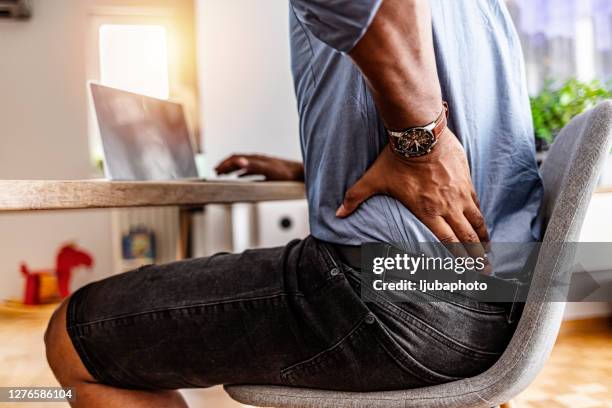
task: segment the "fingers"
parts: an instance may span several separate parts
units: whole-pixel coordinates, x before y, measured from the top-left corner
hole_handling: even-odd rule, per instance
[[[451,216],[446,217],[445,219],[453,230],[459,240],[472,258],[486,258],[485,250],[480,240],[479,236],[474,229],[472,225],[462,213],[456,213]]]
[[[244,167],[240,167],[245,171],[238,176],[241,177],[252,175],[264,175],[267,179],[270,168],[269,164],[261,159],[252,157],[250,158],[245,158]]]
[[[337,210],[336,215],[337,217],[344,218],[353,213],[359,206],[359,205],[377,192],[371,187],[366,172],[366,175],[354,184],[346,193],[342,204]]]
[[[469,256],[451,227],[443,217],[439,216],[433,216],[422,220],[423,222],[440,241],[456,257],[467,257]]]
[[[471,226],[476,233],[481,243],[489,243],[489,236],[485,220],[479,208],[474,206],[464,211],[464,215]]]
[[[487,259],[486,253],[475,232],[465,217],[462,221],[458,216],[452,219],[449,217],[450,221],[443,217],[439,216],[435,216],[424,221],[425,224],[455,257],[468,258],[484,258],[485,268],[481,272],[488,275],[491,274],[491,267]]]
[[[241,170],[239,177],[242,177],[252,175],[263,175],[267,177],[270,172],[270,159],[264,156],[258,155],[233,155],[220,163],[214,170],[219,174],[226,174]]]
[[[460,242],[458,238],[451,227],[442,216],[436,216],[424,221],[425,225],[427,225],[432,232],[440,241],[440,242],[449,244],[454,243],[458,243]]]
[[[464,214],[472,226],[479,237],[480,241],[485,249],[485,252],[488,252],[490,248],[490,240],[488,231],[484,217],[482,213],[480,202],[476,193],[473,189],[471,194],[474,205],[468,207],[465,211],[464,209]]]
[[[232,155],[224,160],[216,166],[215,171],[219,174],[227,174],[238,170],[242,170],[248,168],[250,155]]]

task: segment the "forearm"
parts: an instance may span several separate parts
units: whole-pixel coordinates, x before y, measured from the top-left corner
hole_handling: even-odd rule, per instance
[[[379,112],[386,126],[391,129],[402,129],[431,122],[439,115],[442,106],[440,85],[437,74],[432,34],[431,12],[428,0],[385,0],[364,36],[349,54],[364,75],[375,100]]]

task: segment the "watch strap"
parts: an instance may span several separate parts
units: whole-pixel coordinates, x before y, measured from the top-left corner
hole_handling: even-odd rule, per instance
[[[442,110],[434,122],[424,126],[419,126],[420,128],[424,128],[431,131],[436,139],[437,140],[443,132],[447,126],[448,110],[448,103],[445,101],[443,101],[443,108]],[[394,137],[401,137],[415,127],[399,131],[395,131],[387,129],[388,135]]]
[[[442,111],[439,116],[434,123],[434,127],[432,130],[432,132],[437,141],[446,128],[448,123],[448,105],[446,101],[443,101],[443,107]]]

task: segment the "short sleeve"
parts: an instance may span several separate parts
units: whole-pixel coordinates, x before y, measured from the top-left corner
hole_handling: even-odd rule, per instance
[[[308,30],[320,40],[337,50],[345,53],[350,52],[363,36],[374,18],[383,0],[289,0],[297,17]]]

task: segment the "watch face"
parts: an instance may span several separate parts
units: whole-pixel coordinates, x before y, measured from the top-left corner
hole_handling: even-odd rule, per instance
[[[420,156],[429,152],[435,143],[436,140],[432,132],[423,128],[412,128],[401,135],[398,139],[396,148],[397,152],[405,156],[410,157]]]

